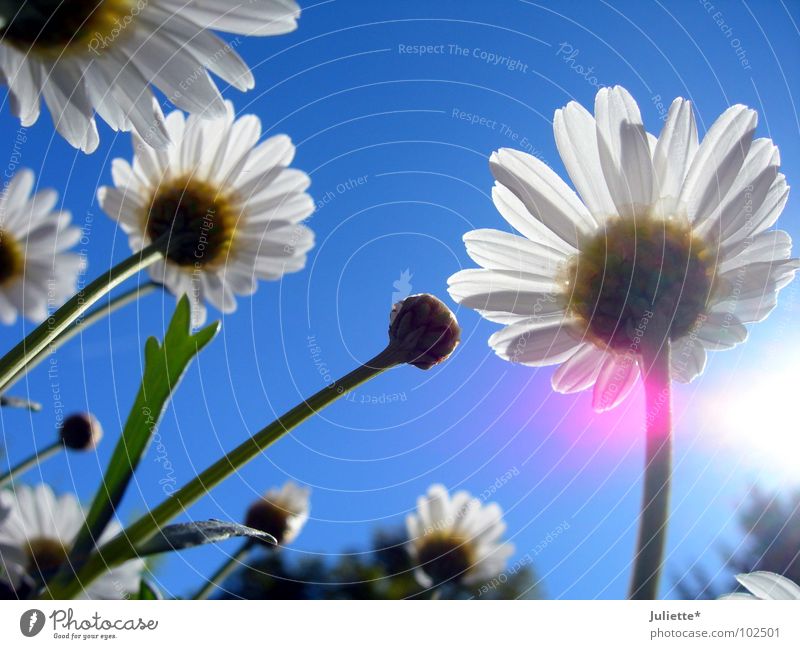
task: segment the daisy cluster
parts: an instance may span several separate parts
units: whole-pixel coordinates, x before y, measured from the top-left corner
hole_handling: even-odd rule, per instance
[[[6,389],[53,348],[107,313],[100,306],[82,319],[88,308],[128,278],[147,267],[152,283],[182,298],[185,330],[205,325],[208,305],[227,315],[264,280],[279,280],[304,268],[315,237],[305,222],[315,209],[308,174],[292,166],[296,148],[287,134],[262,139],[262,121],[253,114],[237,115],[233,103],[222,98],[214,77],[243,92],[254,87],[256,78],[233,46],[219,35],[273,36],[294,31],[301,11],[294,0],[26,0],[13,16],[0,4],[0,80],[8,87],[11,109],[25,127],[37,122],[43,101],[58,132],[75,148],[91,154],[99,145],[97,116],[115,130],[131,133],[134,156],[111,162],[112,185],[98,189],[99,205],[127,236],[132,257],[83,288],[84,258],[71,250],[82,236],[54,190],[38,188],[32,170],[19,169],[0,193],[0,322],[11,325],[20,317],[42,324],[0,360],[0,393],[7,406]],[[600,87],[592,113],[574,101],[554,112],[554,138],[570,184],[534,155],[505,147],[490,155],[494,205],[512,231],[484,228],[464,235],[467,253],[478,267],[459,271],[449,278],[450,297],[501,327],[487,342],[501,360],[534,367],[553,366],[552,389],[566,394],[592,389],[595,410],[609,410],[622,402],[640,380],[663,382],[666,396],[672,380],[689,383],[704,371],[708,354],[744,343],[750,326],[767,318],[800,264],[791,254],[791,237],[775,227],[790,192],[774,142],[756,136],[757,114],[745,105],[731,105],[700,139],[691,101],[675,98],[657,135],[646,130],[637,104],[627,89]],[[17,476],[59,450],[93,451],[103,438],[100,422],[87,412],[64,419],[56,442],[0,477],[0,582],[5,596],[22,598],[62,592],[105,600],[158,594],[144,582],[143,557],[112,554],[129,540],[136,551],[156,553],[246,535],[238,560],[255,548],[270,550],[293,543],[310,518],[310,489],[290,481],[259,496],[243,515],[244,525],[211,521],[165,526],[191,502],[180,499],[217,483],[325,405],[379,373],[405,363],[428,371],[451,356],[462,336],[452,311],[434,296],[406,296],[389,313],[387,349],[259,432],[124,531],[108,506],[83,509],[74,493],[57,496],[49,486],[18,484]],[[515,550],[504,538],[507,528],[500,505],[434,483],[406,519],[406,546],[418,583],[434,598],[454,585],[474,587],[497,583]],[[799,587],[776,575],[758,572],[738,578],[750,594],[732,594],[731,598],[798,599]],[[142,393],[172,390],[174,357],[151,339],[145,350],[149,370],[153,360],[167,366]],[[513,70],[528,70],[519,60],[475,48],[454,52]],[[669,448],[666,442],[653,452],[662,483],[648,482],[669,491]],[[670,417],[647,413],[648,431],[669,442]],[[196,353],[217,333],[214,325],[182,339]],[[206,598],[234,565],[231,560],[197,594]],[[400,52],[422,55],[445,53],[439,46],[400,46]],[[144,435],[153,433],[158,418],[145,406]],[[483,119],[456,109],[453,116],[494,129]],[[153,92],[161,92],[176,109],[165,115]],[[656,583],[661,565],[657,557],[643,581]],[[126,459],[131,476],[138,460]]]

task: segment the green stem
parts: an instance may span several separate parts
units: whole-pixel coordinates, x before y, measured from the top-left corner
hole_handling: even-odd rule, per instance
[[[288,432],[353,389],[404,361],[390,346],[371,360],[301,403],[248,439],[205,470],[166,500],[139,519],[89,557],[84,565],[74,575],[74,579],[67,583],[54,582],[44,596],[55,599],[70,599],[105,571],[129,559],[131,550],[147,540],[172,519],[183,512],[212,488],[240,469]]]
[[[49,354],[54,352],[89,327],[118,309],[128,305],[162,286],[155,282],[149,282],[134,287],[99,306],[81,318],[74,321],[51,342],[48,347],[35,356],[29,359],[25,367],[9,380],[6,389],[8,389],[27,373],[31,371],[45,360]]]
[[[642,354],[646,404],[646,464],[637,549],[629,594],[630,599],[654,600],[658,598],[659,581],[663,565],[669,509],[670,486],[672,466],[672,430],[670,356],[669,342],[663,340],[655,350],[644,345]]]
[[[250,539],[242,544],[240,548],[223,563],[220,567],[197,592],[192,598],[195,600],[206,600],[212,595],[217,588],[222,586],[223,582],[239,567],[243,565],[243,559],[248,555],[254,544]]]
[[[63,442],[59,439],[50,445],[40,450],[34,452],[34,454],[10,469],[7,473],[0,475],[0,488],[12,481],[17,477],[36,465],[55,454],[64,448]]]
[[[165,236],[130,257],[96,279],[69,300],[0,360],[0,393],[4,392],[12,381],[24,372],[31,360],[40,354],[57,338],[69,328],[71,324],[101,298],[130,277],[164,257],[168,239]]]

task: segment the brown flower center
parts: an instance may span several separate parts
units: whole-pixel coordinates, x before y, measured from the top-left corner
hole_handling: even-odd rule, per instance
[[[46,537],[40,537],[29,540],[27,549],[28,559],[28,572],[35,574],[39,574],[46,575],[51,574],[60,567],[67,557],[67,550],[60,540]]]
[[[149,211],[144,214],[144,227],[151,241],[155,241],[168,234],[170,248],[166,258],[180,266],[211,267],[225,262],[234,240],[238,215],[230,198],[213,185],[199,180],[182,178],[159,186],[151,201]]]
[[[9,283],[22,274],[24,267],[24,257],[19,243],[8,233],[4,230],[0,229],[0,286]]]
[[[4,40],[26,53],[30,51],[45,56],[61,56],[67,51],[73,53],[98,53],[109,46],[118,38],[123,36],[141,11],[142,5],[136,0],[26,0],[2,32]]]
[[[625,218],[615,217],[608,220],[604,228],[584,244],[566,269],[568,313],[584,322],[589,336],[594,338],[598,344],[618,349],[629,348],[635,333],[656,309],[670,322],[669,335],[673,340],[687,334],[705,309],[713,288],[715,266],[712,252],[701,238],[694,234],[689,223],[682,219]]]
[[[475,563],[470,543],[459,537],[448,534],[436,532],[425,536],[420,540],[417,550],[417,557],[420,568],[431,578],[436,585],[464,578],[469,570]]]

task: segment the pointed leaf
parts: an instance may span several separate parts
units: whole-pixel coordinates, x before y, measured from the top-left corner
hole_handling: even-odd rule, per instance
[[[163,600],[164,598],[160,591],[150,580],[142,579],[140,583],[140,588],[137,599],[142,600]]]
[[[170,525],[165,527],[155,536],[136,549],[136,555],[140,557],[171,551],[177,551],[211,543],[215,543],[236,537],[247,537],[277,545],[276,539],[269,534],[234,522],[229,522],[212,519],[212,520]]]
[[[128,486],[135,470],[145,453],[164,412],[172,392],[176,389],[190,362],[214,337],[219,332],[219,323],[215,323],[193,334],[190,327],[191,312],[188,297],[184,295],[179,301],[165,335],[163,345],[152,337],[147,340],[145,347],[145,366],[141,386],[104,476],[103,482],[95,496],[86,519],[86,523],[76,541],[72,551],[72,558],[77,561],[91,550],[112,517]]]

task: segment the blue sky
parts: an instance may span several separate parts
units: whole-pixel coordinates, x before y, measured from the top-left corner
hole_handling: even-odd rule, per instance
[[[275,38],[242,38],[236,47],[254,70],[257,88],[246,94],[224,89],[239,113],[257,113],[267,134],[288,133],[298,146],[295,165],[309,173],[318,210],[309,221],[318,239],[304,271],[267,284],[224,320],[222,332],[187,374],[159,430],[162,448],[149,451],[124,502],[123,519],[161,501],[165,483],[182,483],[279,414],[326,385],[321,366],[339,376],[383,349],[389,308],[396,293],[431,292],[448,301],[446,278],[470,265],[460,237],[475,227],[509,228],[490,203],[489,153],[504,145],[526,150],[565,174],[553,142],[552,112],[573,99],[591,107],[598,85],[622,84],[638,99],[648,130],[657,133],[671,98],[684,95],[694,101],[701,134],[729,104],[744,103],[759,111],[758,136],[772,137],[781,150],[783,171],[791,185],[800,172],[798,103],[799,7],[796,2],[525,2],[514,0],[381,3],[335,0],[316,4],[305,2],[298,32]],[[388,373],[293,432],[192,509],[193,518],[239,518],[256,494],[289,478],[313,486],[312,519],[288,553],[329,556],[366,545],[375,526],[399,524],[432,482],[480,494],[510,470],[514,475],[491,495],[503,507],[519,560],[530,556],[549,597],[623,598],[635,537],[642,463],[641,393],[610,414],[594,415],[588,394],[565,397],[550,390],[551,369],[512,366],[496,358],[485,341],[497,327],[468,310],[458,310],[464,341],[451,361],[427,373],[406,366]],[[715,572],[717,542],[729,540],[736,508],[753,483],[787,490],[798,448],[783,436],[798,425],[787,406],[785,383],[800,357],[797,333],[798,288],[794,284],[768,321],[752,328],[748,344],[712,357],[706,373],[692,385],[676,387],[676,470],[668,555],[668,577],[699,561]],[[89,409],[100,418],[108,436],[96,454],[59,456],[25,478],[91,498],[136,393],[145,337],[162,333],[176,302],[155,293],[96,327],[58,352],[59,378],[52,380],[42,366],[14,389],[44,403],[41,414],[1,411],[2,441],[13,460],[52,440],[57,413],[54,382],[67,411]],[[42,186],[58,187],[75,223],[84,228],[90,279],[129,254],[126,238],[96,205],[96,187],[110,183],[110,160],[131,155],[130,139],[101,125],[101,146],[91,157],[75,152],[54,133],[48,115],[22,133],[6,102],[0,111],[0,126],[8,160],[18,139],[20,164],[35,169]],[[188,551],[161,563],[156,577],[166,593],[185,595],[233,549],[231,544]],[[800,232],[797,197],[791,196],[780,225],[796,237]],[[2,346],[9,349],[22,332],[22,324],[0,330]]]

